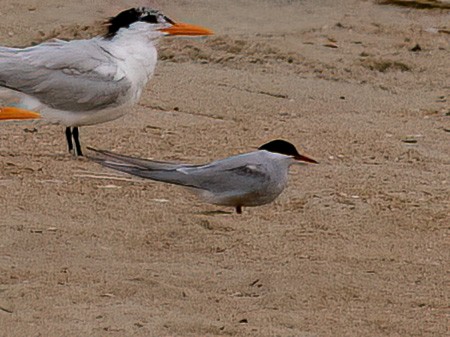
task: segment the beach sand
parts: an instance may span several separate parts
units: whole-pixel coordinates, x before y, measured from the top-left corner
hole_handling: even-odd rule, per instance
[[[443,336],[448,333],[449,303],[449,201],[450,123],[449,12],[380,5],[373,1],[178,0],[152,2],[169,17],[209,27],[217,34],[203,39],[166,38],[160,42],[160,62],[136,109],[117,121],[80,129],[82,145],[149,158],[200,163],[252,150],[273,138],[285,138],[321,164],[292,167],[289,186],[275,202],[236,214],[230,209],[201,203],[182,188],[123,175],[67,153],[63,126],[37,126],[26,124],[0,123],[0,336],[349,336]],[[23,1],[1,0],[1,45],[26,46],[52,37],[81,38],[97,33],[104,18],[140,3],[129,1]]]

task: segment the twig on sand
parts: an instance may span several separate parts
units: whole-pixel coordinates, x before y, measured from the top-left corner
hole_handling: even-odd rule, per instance
[[[120,181],[135,182],[140,183],[143,182],[135,179],[133,179],[124,177],[112,176],[99,175],[87,174],[76,174],[73,176],[77,177],[95,179],[114,180]]]

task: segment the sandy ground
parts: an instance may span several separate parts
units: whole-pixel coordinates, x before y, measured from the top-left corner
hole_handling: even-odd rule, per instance
[[[167,39],[161,42],[159,67],[136,109],[118,121],[81,129],[82,144],[150,158],[200,163],[248,150],[274,138],[288,139],[321,164],[293,168],[288,189],[272,205],[244,209],[244,215],[213,212],[228,209],[202,204],[181,188],[126,177],[67,154],[62,126],[0,125],[0,336],[430,336],[445,336],[449,331],[449,200],[450,124],[449,11],[423,10],[378,5],[372,1],[267,1],[178,0],[153,2],[171,17],[209,27],[217,33],[209,39]],[[129,1],[23,1],[1,0],[1,44],[12,46],[29,45],[50,37],[84,37],[98,29],[98,21],[136,3]]]

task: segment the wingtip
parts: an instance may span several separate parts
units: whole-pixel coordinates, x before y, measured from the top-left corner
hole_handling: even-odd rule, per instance
[[[88,146],[86,148],[91,151],[101,154],[106,155],[111,154],[111,152],[106,150],[98,149]]]

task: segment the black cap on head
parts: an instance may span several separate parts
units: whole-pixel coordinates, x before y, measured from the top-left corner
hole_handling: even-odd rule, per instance
[[[260,150],[265,150],[270,152],[277,153],[292,157],[297,160],[313,163],[318,163],[313,159],[300,154],[297,150],[294,145],[286,141],[279,139],[268,142],[257,149]]]
[[[168,22],[173,24],[174,22],[163,15],[160,11],[144,7],[138,7],[136,8],[131,8],[127,10],[123,11],[114,17],[110,18],[107,22],[108,28],[108,32],[106,35],[107,38],[112,38],[116,34],[119,29],[128,27],[132,24],[139,21],[141,22],[154,23],[152,24],[164,23]]]
[[[300,154],[298,152],[294,145],[286,141],[279,139],[268,142],[257,149],[262,150],[264,150],[276,153],[278,153],[290,156],[295,156]]]

